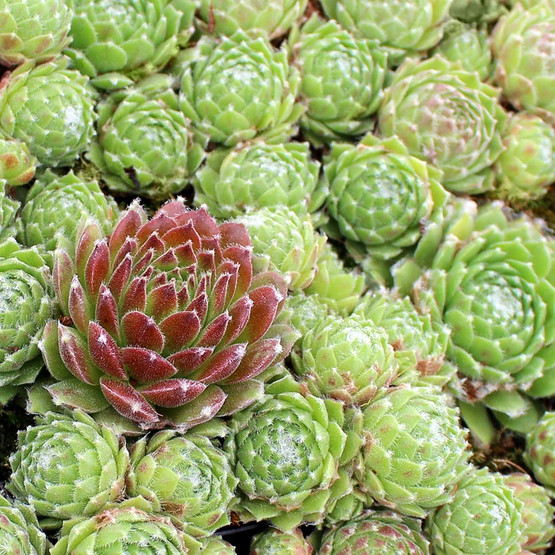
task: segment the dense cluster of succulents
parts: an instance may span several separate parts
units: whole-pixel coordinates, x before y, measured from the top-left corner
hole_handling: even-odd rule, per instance
[[[555,0],[0,0],[0,555],[32,555],[272,555],[545,555],[555,550],[555,101]]]

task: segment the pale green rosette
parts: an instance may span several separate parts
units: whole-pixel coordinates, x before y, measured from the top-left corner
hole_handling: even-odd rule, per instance
[[[10,66],[17,66],[29,60],[43,61],[55,58],[69,42],[68,34],[71,21],[71,11],[66,4],[66,0],[0,0],[0,64]]]
[[[298,92],[299,80],[298,72],[288,64],[286,50],[276,51],[268,40],[261,37],[253,39],[238,31],[231,37],[223,37],[219,40],[204,36],[195,46],[186,52],[181,60],[183,71],[181,81],[181,106],[186,116],[190,119],[198,134],[200,139],[230,147],[257,137],[264,138],[267,143],[280,143],[296,132],[296,123],[305,109],[295,101]]]
[[[220,149],[209,154],[205,165],[196,174],[193,181],[195,188],[195,203],[199,205],[206,204],[211,214],[221,219],[231,218],[266,207],[273,208],[281,205],[286,206],[300,215],[317,210],[324,202],[327,191],[322,188],[317,188],[320,163],[311,159],[308,143],[266,144],[262,142],[254,142],[229,150]]]
[[[407,0],[400,2],[391,2],[391,0],[321,0],[324,11],[329,18],[337,20],[345,29],[369,39],[376,39],[390,53],[390,63],[395,65],[407,55],[426,50],[436,45],[441,39],[443,32],[443,25],[447,18],[452,0]]]
[[[521,551],[522,531],[521,516],[522,504],[515,496],[511,488],[504,484],[503,477],[497,473],[490,473],[486,468],[481,469],[473,469],[461,480],[452,500],[431,514],[426,523],[427,532],[431,540],[432,547],[437,555],[465,554],[470,553],[474,555],[515,555]]]
[[[108,428],[97,424],[91,417],[80,411],[69,414],[49,413],[37,419],[37,425],[29,427],[18,435],[18,449],[10,458],[12,473],[8,488],[18,499],[31,505],[41,519],[41,526],[46,529],[60,527],[63,521],[85,516],[92,516],[102,511],[107,504],[123,497],[125,489],[125,478],[129,464],[129,456],[125,445],[115,433]]]
[[[301,127],[313,144],[320,144],[364,134],[374,126],[374,121],[371,117],[377,110],[383,94],[382,89],[385,77],[387,64],[387,56],[376,41],[353,37],[349,32],[343,29],[334,21],[324,21],[314,15],[302,28],[299,33],[292,33],[289,40],[292,53],[292,62],[299,70],[301,76],[300,91],[300,101],[308,107],[301,120]]]
[[[240,29],[251,36],[262,36],[272,39],[279,37],[286,33],[296,21],[300,19],[305,11],[307,4],[307,0],[200,0],[200,8],[199,13],[202,20],[207,24],[208,30],[217,34],[230,36]]]
[[[6,137],[0,135],[0,180],[5,180],[9,186],[17,186],[26,184],[34,177],[37,163],[37,161],[30,153],[28,146],[24,143],[20,141]]]
[[[172,77],[155,73],[131,88],[114,92],[99,106],[98,135],[87,156],[99,170],[102,178],[112,191],[161,200],[184,189],[190,176],[200,164],[204,156],[202,148],[193,141],[190,124],[180,109],[177,94],[171,89]]]
[[[524,457],[527,464],[532,471],[536,480],[555,493],[555,412],[546,412],[529,433],[526,440],[526,451]]]
[[[406,146],[411,154],[439,167],[443,172],[442,185],[450,191],[474,195],[494,188],[494,177],[491,167],[503,150],[501,134],[507,117],[498,100],[498,90],[482,82],[476,73],[463,70],[461,66],[438,55],[424,61],[409,59],[395,72],[391,86],[386,90],[384,100],[379,111],[379,130],[384,137],[397,136]]]
[[[548,193],[549,187],[555,180],[555,131],[553,126],[536,116],[526,112],[514,113],[510,118],[503,134],[503,139],[506,149],[500,156],[495,165],[496,174],[498,185],[494,194],[499,198],[517,201],[526,201],[540,198]]]
[[[128,496],[142,496],[151,504],[153,512],[169,517],[186,527],[188,533],[196,537],[206,536],[229,523],[229,514],[237,481],[232,472],[225,454],[213,445],[209,438],[192,434],[181,436],[172,431],[161,431],[148,439],[144,437],[133,446],[131,453],[131,468],[126,479]]]
[[[494,22],[507,11],[506,4],[507,0],[453,0],[449,12],[450,16],[460,21],[468,24],[477,23],[490,23]],[[523,2],[529,2],[535,0],[523,0]],[[509,0],[509,4],[516,0]]]
[[[312,545],[304,538],[300,529],[295,529],[289,532],[283,532],[275,528],[271,528],[253,537],[250,550],[250,555],[281,555],[285,554],[292,555],[311,555],[313,551]]]
[[[285,531],[291,530],[302,522],[318,523],[322,522],[330,502],[341,497],[352,488],[349,478],[340,481],[339,468],[351,461],[360,445],[359,432],[352,429],[345,431],[346,418],[341,403],[330,399],[321,399],[308,394],[301,394],[302,387],[289,376],[266,386],[267,398],[255,406],[236,414],[230,422],[231,433],[227,438],[224,446],[230,457],[232,467],[239,481],[238,492],[241,496],[241,502],[237,509],[243,521],[269,519],[277,527]],[[332,487],[336,481],[343,487],[338,490]]]
[[[450,398],[435,387],[415,387],[405,385],[384,390],[363,409],[363,435],[364,441],[356,474],[362,488],[380,504],[393,509],[405,515],[423,518],[433,509],[450,502],[463,475],[467,472],[470,453],[465,437],[466,433],[460,425],[458,409],[450,405]]]
[[[65,166],[72,165],[78,156],[86,150],[95,132],[94,93],[88,82],[88,78],[77,71],[67,68],[67,58],[59,57],[55,61],[34,66],[31,62],[21,65],[12,72],[5,74],[0,85],[0,127],[3,133],[27,144],[31,154],[43,165],[52,166]]]
[[[104,233],[109,234],[112,230],[119,215],[119,210],[113,199],[104,195],[96,181],[76,176],[72,171],[62,176],[50,170],[46,170],[37,179],[29,191],[21,216],[21,223],[18,238],[23,244],[50,251],[55,250],[60,235],[70,242],[74,242],[79,225],[90,219],[94,219],[101,227]]]
[[[16,393],[16,386],[33,382],[43,365],[38,346],[47,322],[54,314],[54,303],[48,267],[42,256],[34,249],[23,249],[13,238],[0,243],[0,403],[4,403]]]
[[[40,529],[35,514],[31,508],[18,502],[12,504],[0,494],[0,548],[6,555],[10,554],[25,555],[45,555],[49,543],[45,535]]]

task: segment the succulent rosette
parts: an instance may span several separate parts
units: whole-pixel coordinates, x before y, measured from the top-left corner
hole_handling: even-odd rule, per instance
[[[0,494],[0,547],[7,553],[22,555],[45,555],[48,545],[48,541],[45,535],[40,529],[35,515],[32,509],[25,505],[18,503],[12,504]]]
[[[521,517],[522,502],[516,498],[511,488],[504,484],[502,475],[496,473],[492,473],[484,469],[473,469],[461,480],[452,501],[433,512],[428,519],[426,524],[432,547],[437,555],[445,555],[459,553],[471,553],[477,555],[515,555],[521,551],[522,532]]]
[[[69,42],[68,34],[71,21],[71,11],[64,0],[0,0],[0,64],[10,66],[16,66],[30,60],[45,61],[56,57]]]
[[[301,346],[304,335],[314,328],[319,322],[327,317],[330,312],[328,306],[320,299],[318,295],[308,295],[303,291],[298,291],[288,295],[285,309],[290,315],[290,321],[294,328],[299,332],[300,336],[295,343],[295,347],[299,350]]]
[[[5,180],[9,186],[17,186],[26,184],[34,177],[37,163],[36,159],[30,154],[29,149],[26,144],[20,141],[6,137],[0,136],[0,180]]]
[[[347,522],[340,523],[325,532],[318,553],[322,555],[381,555],[392,553],[399,555],[430,555],[429,542],[422,532],[422,526],[419,520],[401,515],[392,511],[381,510],[383,511],[368,511]]]
[[[271,528],[254,536],[252,540],[250,551],[250,555],[281,555],[285,553],[289,555],[311,555],[313,551],[312,545],[304,538],[300,529],[295,529],[289,532],[284,532],[278,529]]]
[[[342,318],[334,315],[324,319],[304,334],[299,355],[293,353],[293,361],[296,372],[306,380],[310,389],[314,394],[327,396],[347,403],[363,405],[369,402],[379,390],[387,388],[397,375],[398,367],[393,348],[389,345],[387,335],[384,330],[377,326],[371,321],[357,315]]]
[[[354,313],[363,317],[383,329],[387,334],[388,342],[395,350],[395,355],[399,365],[399,374],[393,383],[415,383],[421,385],[425,384],[442,386],[446,384],[456,371],[455,367],[448,363],[445,359],[449,335],[448,329],[440,323],[434,322],[428,313],[420,311],[414,306],[409,297],[403,297],[382,290],[364,295],[361,302],[356,308]]]
[[[267,397],[254,407],[236,414],[230,422],[231,433],[226,439],[224,446],[230,457],[232,468],[238,480],[238,493],[242,498],[237,510],[244,521],[268,519],[277,527],[284,531],[291,530],[302,522],[319,523],[323,521],[328,503],[342,496],[352,487],[348,478],[342,481],[343,488],[339,492],[331,487],[340,477],[338,469],[352,460],[360,444],[360,439],[354,428],[347,430],[347,422],[341,403],[330,399],[322,399],[302,392],[301,385],[295,382],[290,375],[268,385],[266,389]]]
[[[48,169],[36,179],[27,195],[24,207],[21,213],[21,224],[18,238],[23,244],[51,251],[55,250],[59,233],[69,241],[75,241],[79,224],[89,219],[96,221],[107,235],[114,226],[120,212],[115,202],[103,194],[97,182],[93,180],[86,180],[77,176],[71,171],[62,176]]]
[[[394,64],[403,59],[405,55],[429,49],[436,45],[441,39],[443,32],[443,25],[447,17],[452,0],[411,0],[400,3],[383,0],[320,0],[324,10],[328,18],[337,20],[345,29],[369,39],[376,39],[390,53],[390,63]]]
[[[526,440],[526,452],[524,456],[526,462],[532,471],[537,481],[549,488],[551,492],[555,491],[555,412],[546,412],[529,433]]]
[[[555,121],[555,101],[552,93],[555,86],[555,9],[545,0],[528,9],[517,4],[507,15],[501,18],[494,30],[491,41],[493,54],[496,64],[494,78],[509,101],[519,110],[524,109],[542,114]]]
[[[508,10],[505,6],[506,0],[453,0],[449,12],[451,17],[468,24],[477,23],[490,23],[495,21]],[[515,0],[509,0],[509,5]],[[531,0],[523,0],[526,2]]]
[[[322,188],[317,189],[319,168],[319,163],[311,159],[308,143],[266,144],[262,142],[254,142],[229,150],[220,149],[208,154],[205,166],[195,174],[193,182],[195,189],[195,201],[197,205],[206,204],[210,212],[218,218],[230,218],[265,207],[272,208],[283,204],[300,215],[317,210],[324,202],[326,191]]]
[[[519,112],[512,115],[504,131],[503,138],[506,149],[499,157],[495,165],[498,184],[495,194],[498,198],[524,201],[541,198],[548,192],[550,186],[555,180],[555,131],[553,126],[536,116],[526,112]]]
[[[200,8],[199,13],[202,20],[208,24],[208,29],[217,34],[230,36],[238,30],[244,31],[250,35],[259,35],[273,39],[286,33],[296,21],[300,19],[304,12],[307,5],[307,0],[200,0]]]
[[[94,79],[94,83],[101,88],[110,89],[128,85],[134,80],[164,67],[180,48],[186,45],[193,31],[192,23],[196,4],[193,0],[131,0],[123,2],[119,0],[69,0],[68,4],[73,9],[73,18],[71,26],[71,46],[65,52],[71,57],[76,68],[82,73]]]
[[[73,164],[76,159],[88,146],[95,132],[94,94],[92,89],[88,84],[88,78],[75,70],[67,69],[67,58],[61,57],[54,61],[35,66],[31,63],[21,65],[12,72],[5,73],[0,82],[0,127],[3,133],[27,144],[30,152],[41,164],[52,166],[64,166]]]
[[[234,220],[245,225],[251,237],[255,254],[259,256],[262,264],[276,270],[286,277],[289,289],[293,291],[307,288],[313,280],[317,272],[317,263],[318,257],[326,241],[325,236],[315,232],[312,220],[309,215],[298,215],[291,209],[285,206],[280,206],[273,208],[264,208],[239,217]]]
[[[419,157],[443,170],[442,185],[450,191],[473,194],[484,192],[495,187],[491,167],[503,150],[501,133],[505,124],[506,114],[498,102],[498,90],[480,81],[476,73],[463,70],[460,66],[437,55],[422,62],[409,58],[395,73],[391,85],[386,91],[379,113],[379,130],[384,137],[397,136],[406,146],[411,155]]]
[[[287,355],[296,336],[286,324],[277,319],[285,300],[287,285],[276,272],[254,272],[250,239],[244,226],[234,223],[217,224],[205,210],[188,210],[181,199],[165,204],[150,220],[136,203],[121,217],[112,234],[107,239],[98,224],[88,224],[78,236],[75,249],[57,249],[53,273],[57,299],[64,316],[60,321],[52,320],[47,325],[41,348],[50,372],[60,382],[48,387],[56,402],[94,412],[110,407],[143,428],[176,427],[182,431],[219,415],[229,414],[248,405],[262,394],[262,384],[255,376]]]
[[[33,383],[43,365],[39,350],[39,345],[46,323],[55,314],[48,268],[42,256],[35,249],[24,249],[11,237],[0,244],[0,301],[2,308],[0,315],[0,405],[16,393],[15,387],[24,384]]]
[[[199,166],[204,156],[202,148],[193,141],[189,123],[180,109],[177,95],[171,88],[172,77],[156,73],[131,88],[114,92],[99,106],[98,135],[87,156],[101,172],[102,178],[112,191],[119,192],[157,199],[165,199],[185,188],[188,176]]]
[[[317,263],[317,273],[311,284],[305,289],[305,293],[310,296],[316,295],[319,301],[342,316],[348,316],[359,302],[366,287],[364,275],[356,270],[348,270],[328,242],[323,247]]]
[[[381,140],[369,134],[358,145],[334,143],[330,155],[324,158],[324,183],[329,189],[326,205],[340,232],[355,248],[370,253],[372,259],[387,261],[393,259],[418,242],[425,227],[441,219],[441,208],[448,196],[440,184],[441,173],[437,169],[410,155],[405,147],[395,138]]]
[[[433,51],[434,54],[439,54],[451,62],[459,62],[464,70],[470,72],[476,71],[479,75],[481,80],[486,80],[490,75],[492,71],[492,58],[489,43],[489,36],[485,27],[478,27],[466,25],[457,21],[452,21],[446,27],[446,31],[443,39]]]
[[[131,468],[126,479],[128,495],[135,497],[141,496],[151,503],[153,511],[169,517],[186,527],[188,533],[194,536],[203,537],[229,523],[229,510],[234,497],[234,492],[237,481],[232,472],[225,454],[213,445],[209,438],[200,435],[188,434],[180,437],[173,431],[163,431],[157,433],[149,439],[145,437],[134,444],[131,453]]]
[[[551,505],[552,498],[545,488],[533,482],[529,475],[518,472],[503,476],[504,483],[512,489],[516,499],[523,503],[521,515],[522,525],[522,532],[525,539],[521,542],[521,546],[531,551],[541,553],[550,546],[555,533],[555,527],[553,520],[555,513],[555,508]]]
[[[19,448],[10,458],[12,473],[9,489],[16,497],[32,506],[39,517],[47,517],[41,521],[42,528],[57,527],[64,520],[97,514],[109,503],[117,500],[124,495],[125,485],[124,478],[129,466],[129,456],[125,445],[120,445],[118,436],[108,428],[96,424],[92,418],[84,413],[77,411],[68,415],[50,412],[37,419],[37,425],[29,427],[18,435]]]
[[[51,555],[127,555],[135,554],[150,555],[196,555],[201,552],[199,545],[190,538],[181,530],[173,525],[168,518],[150,514],[142,509],[131,506],[117,506],[99,513],[88,519],[79,522],[71,521],[62,530],[61,537],[51,550]]]
[[[286,50],[276,51],[266,38],[251,39],[239,31],[231,37],[222,37],[219,41],[203,36],[198,44],[187,52],[181,82],[181,104],[183,111],[195,127],[199,135],[208,141],[229,147],[256,137],[263,137],[267,142],[277,143],[284,142],[285,138],[295,133],[295,124],[303,111],[302,106],[295,103],[299,84],[299,73],[288,64]]]
[[[466,433],[459,423],[459,410],[450,405],[450,398],[437,387],[413,387],[404,385],[384,390],[365,407],[363,413],[363,433],[364,443],[361,453],[361,464],[357,466],[356,475],[361,485],[378,503],[409,516],[424,517],[434,508],[443,505],[451,500],[459,482],[468,469],[468,461],[470,454],[465,437]]]
[[[378,47],[378,42],[354,37],[334,21],[324,21],[314,15],[302,28],[299,34],[292,33],[290,39],[293,63],[299,70],[301,77],[299,93],[302,102],[308,107],[301,120],[301,127],[315,144],[361,135],[375,126],[371,115],[377,110],[382,97],[382,92],[387,64],[387,54]]]
[[[20,203],[12,197],[8,189],[5,181],[0,178],[0,242],[16,235],[16,215],[20,207]]]

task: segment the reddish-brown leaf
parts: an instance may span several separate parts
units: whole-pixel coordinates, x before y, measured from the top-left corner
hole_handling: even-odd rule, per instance
[[[249,321],[241,335],[241,339],[246,341],[252,343],[263,337],[276,317],[278,306],[282,299],[281,294],[272,286],[263,286],[249,292],[249,297],[253,303],[251,310]]]
[[[100,288],[96,308],[96,312],[95,316],[96,320],[113,338],[118,339],[119,337],[119,324],[118,319],[117,304],[113,295],[106,285],[102,284]]]
[[[139,347],[160,353],[162,352],[164,345],[164,338],[154,319],[139,311],[133,311],[125,314],[121,321],[121,326],[122,334],[126,344],[130,346]]]
[[[165,338],[165,346],[166,352],[173,353],[191,344],[201,330],[201,322],[196,313],[184,311],[185,312],[177,312],[169,316],[159,324],[160,329]]]
[[[197,397],[206,389],[206,385],[197,381],[181,378],[175,378],[158,382],[141,389],[140,391],[149,401],[155,405],[166,408],[173,408],[181,406],[189,402]]]
[[[169,315],[176,312],[178,309],[178,301],[175,280],[170,281],[172,282],[157,287],[151,290],[147,297],[147,314],[151,315],[157,322]]]
[[[138,347],[125,347],[121,349],[121,359],[129,374],[139,382],[144,384],[154,382],[174,376],[178,370],[174,365],[154,351]]]
[[[100,381],[100,386],[105,397],[119,414],[135,422],[142,424],[154,424],[160,420],[160,416],[151,406],[146,399],[131,386],[127,383],[112,379],[103,377]]]
[[[77,276],[74,276],[70,288],[68,303],[69,314],[73,323],[82,334],[87,334],[88,324],[92,317],[92,307],[82,286]]]
[[[237,369],[246,353],[247,345],[243,343],[239,344],[235,344],[213,355],[194,376],[197,380],[206,384],[217,383],[232,375]]]
[[[130,278],[132,269],[133,262],[131,256],[132,255],[127,255],[116,268],[111,277],[108,286],[117,302],[119,302],[122,294]]]
[[[96,300],[100,286],[108,277],[110,269],[110,255],[107,242],[104,240],[96,243],[92,252],[87,262],[85,270],[85,283],[87,290],[95,302]]]
[[[70,288],[75,271],[74,265],[68,253],[62,250],[57,250],[55,253],[53,272],[52,276],[57,302],[62,308],[65,314],[68,314],[68,304]]]
[[[153,218],[142,225],[135,235],[140,245],[141,245],[147,241],[151,235],[156,234],[161,237],[175,226],[175,222],[170,218],[163,214],[157,213]]]
[[[94,385],[98,383],[99,373],[95,367],[90,357],[86,343],[76,330],[74,330],[59,323],[58,326],[58,341],[60,356],[65,365],[72,374],[80,380],[90,385]]]
[[[212,354],[214,350],[213,348],[193,347],[174,354],[168,357],[168,361],[169,361],[178,368],[180,374],[186,375],[199,368]]]
[[[93,362],[105,373],[117,378],[127,381],[128,377],[123,368],[118,346],[108,332],[96,323],[91,321],[89,325],[88,333],[89,351]]]
[[[229,223],[224,223],[219,226],[220,234],[220,243],[223,249],[233,246],[251,247],[251,240],[245,225],[243,224],[228,222]]]
[[[144,312],[146,308],[146,297],[147,293],[146,289],[147,283],[147,278],[143,277],[139,277],[133,279],[126,292],[124,297],[122,311],[124,313],[135,310],[142,312]]]
[[[229,323],[225,334],[222,340],[222,344],[226,345],[232,342],[239,336],[246,326],[249,320],[253,302],[246,294],[245,296],[238,300],[228,311],[230,315],[231,319]]]
[[[231,318],[227,311],[218,316],[211,322],[206,327],[199,338],[196,346],[207,347],[211,347],[219,344],[224,336],[228,325]]]
[[[180,225],[170,230],[161,237],[167,248],[170,247],[178,247],[190,244],[193,251],[197,251],[200,247],[201,243],[200,237],[194,228],[191,223],[184,225]]]
[[[131,209],[121,218],[111,235],[109,241],[109,247],[112,254],[118,253],[128,238],[135,236],[142,223],[142,216],[146,217],[141,209],[135,210],[136,209]],[[137,211],[140,210],[141,214]]]
[[[246,353],[241,362],[236,372],[230,377],[223,381],[225,383],[237,383],[247,380],[256,376],[268,368],[281,352],[282,349],[279,337],[261,340],[249,346]]]

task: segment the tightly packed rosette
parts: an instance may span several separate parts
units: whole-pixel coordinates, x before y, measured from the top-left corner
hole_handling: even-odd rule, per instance
[[[267,142],[279,143],[295,133],[297,121],[304,110],[295,100],[298,91],[299,79],[298,72],[288,64],[286,53],[283,49],[277,52],[266,38],[251,39],[239,31],[231,37],[222,37],[218,40],[205,36],[192,48],[185,52],[182,60],[183,72],[181,82],[181,103],[183,111],[204,140],[227,146],[233,146],[256,137],[264,137]]]
[[[507,116],[498,102],[498,90],[482,82],[476,73],[463,70],[461,66],[437,55],[422,62],[408,58],[395,74],[391,86],[387,89],[379,113],[379,131],[386,137],[397,136],[407,147],[411,154],[439,167],[443,172],[443,186],[450,191],[472,194],[483,192],[493,188],[493,175],[491,167],[503,149],[501,134]]]
[[[400,515],[392,511],[368,511],[347,522],[339,523],[324,534],[318,553],[322,555],[383,555],[387,554],[404,555],[426,555],[430,553],[429,542],[422,532],[422,526],[420,520]]]
[[[196,2],[189,0],[111,0],[67,0],[73,11],[73,19],[71,29],[72,44],[66,51],[79,71],[92,78],[96,86],[109,89],[131,84],[131,80],[153,72],[165,66],[178,51],[179,47],[186,45],[193,31],[192,24]]]
[[[12,504],[0,494],[0,547],[6,554],[31,555],[45,555],[48,544],[48,540],[44,534],[40,529],[35,515],[31,508],[20,503]]]
[[[527,9],[518,4],[505,16],[499,21],[492,34],[491,42],[494,59],[496,63],[494,77],[509,101],[518,109],[524,109],[542,114],[554,121],[555,115],[555,99],[553,93],[555,85],[555,8],[544,0]]]
[[[68,36],[71,20],[71,11],[66,4],[65,0],[0,0],[0,64],[10,66],[16,66],[28,60],[44,61],[50,59],[55,58],[70,41]]]
[[[209,31],[229,36],[240,29],[251,35],[258,35],[273,39],[286,33],[290,28],[303,14],[307,5],[307,0],[200,0],[199,16],[209,25]]]
[[[250,555],[280,555],[286,553],[290,555],[311,555],[313,552],[313,546],[304,538],[300,529],[295,529],[289,532],[283,532],[275,528],[271,528],[253,537],[251,548]]]
[[[441,39],[443,32],[443,25],[447,17],[452,0],[411,0],[400,2],[393,2],[386,0],[321,0],[322,6],[327,16],[338,21],[345,29],[369,39],[375,39],[389,51],[391,63],[395,63],[401,60],[408,53],[426,50],[436,45]]]
[[[154,513],[160,513],[185,526],[188,532],[197,538],[208,535],[217,529],[230,523],[229,513],[237,480],[233,474],[225,454],[212,443],[208,437],[192,434],[180,436],[173,431],[161,431],[149,438],[144,437],[133,445],[131,453],[131,467],[127,477],[127,492],[129,496],[141,496],[149,502]]]
[[[10,186],[17,186],[26,184],[34,177],[37,163],[36,159],[30,154],[28,146],[23,142],[13,139],[8,138],[2,135],[0,138],[0,179],[5,179]]]
[[[30,62],[17,67],[14,71],[5,73],[0,82],[0,127],[3,133],[27,144],[30,152],[41,164],[52,166],[68,166],[73,164],[78,156],[86,150],[95,132],[94,92],[88,83],[89,79],[77,71],[67,68],[68,58],[60,57],[53,61],[35,66]]]
[[[62,249],[56,251],[53,274],[57,299],[65,317],[48,322],[42,344],[42,351],[51,374],[60,381],[49,388],[55,402],[96,412],[111,406],[121,415],[146,428],[176,427],[184,430],[218,415],[228,414],[246,407],[262,394],[262,383],[255,377],[287,354],[296,336],[288,325],[276,319],[285,301],[287,286],[283,278],[274,272],[254,272],[250,239],[244,226],[234,223],[217,224],[205,210],[188,210],[181,199],[165,204],[150,220],[136,203],[124,214],[109,237],[105,237],[97,224],[87,225],[79,235],[74,252]]]
[[[101,176],[111,191],[132,194],[155,199],[165,199],[185,188],[188,176],[199,166],[204,156],[202,148],[193,142],[189,123],[179,107],[178,98],[171,88],[172,77],[155,73],[131,88],[114,92],[98,107],[98,137],[92,144],[87,156],[101,172]]]

